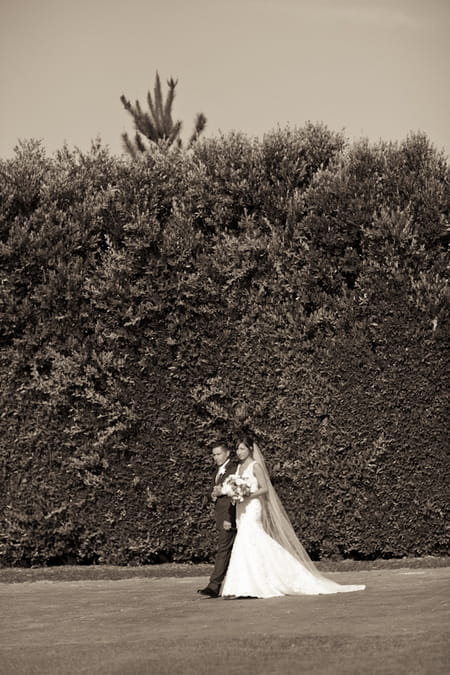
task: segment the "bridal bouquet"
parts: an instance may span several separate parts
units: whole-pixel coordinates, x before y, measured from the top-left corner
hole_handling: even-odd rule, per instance
[[[222,485],[222,494],[231,497],[233,503],[241,502],[252,493],[251,491],[248,479],[235,475],[229,475],[224,481]]]

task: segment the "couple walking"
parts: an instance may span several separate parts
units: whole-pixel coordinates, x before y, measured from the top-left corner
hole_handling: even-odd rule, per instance
[[[341,585],[320,574],[299,541],[287,515],[271,483],[261,451],[252,439],[244,438],[237,447],[238,464],[230,458],[230,451],[225,444],[216,445],[211,452],[218,468],[214,480],[211,496],[215,504],[215,517],[218,536],[218,546],[214,569],[207,586],[197,592],[208,597],[247,597],[264,598],[287,595],[311,595],[364,590],[364,585]]]

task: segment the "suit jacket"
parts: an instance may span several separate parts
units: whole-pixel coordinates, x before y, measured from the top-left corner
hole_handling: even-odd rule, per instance
[[[227,521],[231,522],[232,527],[236,528],[236,510],[235,505],[232,504],[230,497],[221,494],[217,499],[214,505],[216,525],[219,529],[223,527],[223,522]],[[218,468],[215,472],[212,480],[211,491],[215,486],[222,485],[225,479],[230,475],[236,473],[237,469],[237,465],[235,461],[229,460],[224,473],[220,476],[217,484],[215,480]]]

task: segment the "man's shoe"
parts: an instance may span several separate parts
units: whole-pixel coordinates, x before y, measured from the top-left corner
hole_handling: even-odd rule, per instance
[[[198,590],[197,592],[203,595],[208,596],[212,598],[217,598],[219,594],[218,592],[207,586],[207,587]]]

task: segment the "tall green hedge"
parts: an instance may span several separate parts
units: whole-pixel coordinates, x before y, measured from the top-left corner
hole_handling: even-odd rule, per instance
[[[208,500],[211,442],[220,436],[236,442],[243,424],[252,429],[259,439],[276,485],[301,538],[313,557],[384,557],[446,553],[448,545],[446,483],[449,472],[448,433],[448,231],[450,199],[448,162],[421,133],[409,136],[403,143],[353,144],[322,126],[278,129],[257,140],[238,133],[200,141],[188,152],[159,147],[138,162],[113,157],[98,141],[87,154],[65,148],[49,159],[36,141],[20,143],[13,158],[0,162],[1,335],[0,340],[0,473],[0,565],[54,564],[67,562],[128,564],[211,560],[215,542]]]

